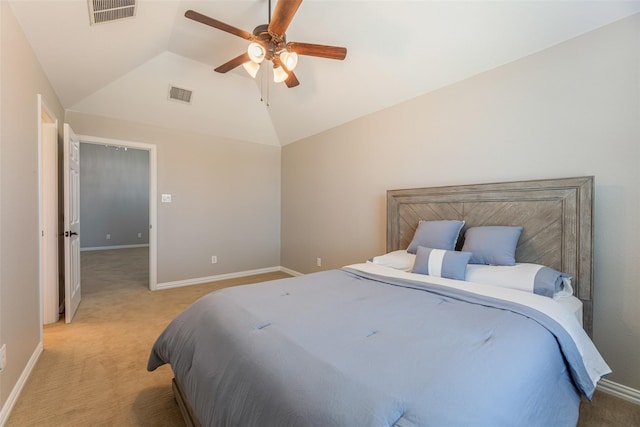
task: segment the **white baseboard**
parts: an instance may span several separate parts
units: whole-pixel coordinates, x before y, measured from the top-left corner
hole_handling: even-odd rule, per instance
[[[37,361],[43,350],[42,340],[37,346],[34,351],[12,391],[7,399],[0,412],[0,426],[4,426],[8,420],[10,414],[31,373],[35,366]]]
[[[272,267],[224,274],[212,276],[189,279],[169,282],[157,283],[155,290],[167,289],[213,282],[224,280],[244,277],[280,271],[284,271],[282,267],[276,266],[278,267]]]
[[[640,405],[640,391],[627,386],[622,385],[606,379],[603,379],[598,382],[597,389],[598,390],[625,400],[631,402],[635,404]]]
[[[82,251],[97,251],[102,250],[123,249],[136,248],[145,247],[149,247],[149,246],[148,242],[147,244],[143,244],[123,245],[103,246],[99,247],[83,247],[79,250]]]
[[[304,275],[304,274],[287,268],[285,267],[280,266],[279,268],[280,270],[281,271],[288,274],[292,276],[296,276],[296,277]]]

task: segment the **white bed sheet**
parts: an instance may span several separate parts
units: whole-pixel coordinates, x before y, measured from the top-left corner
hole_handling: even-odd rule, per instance
[[[556,301],[569,312],[573,314],[578,321],[580,325],[584,327],[583,320],[583,304],[581,300],[574,296],[562,296],[554,298],[555,302]]]

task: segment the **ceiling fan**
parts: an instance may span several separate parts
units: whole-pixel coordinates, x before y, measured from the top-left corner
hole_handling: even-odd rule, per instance
[[[185,17],[240,37],[250,41],[247,51],[216,68],[216,72],[225,73],[237,67],[241,64],[251,76],[255,78],[262,62],[266,59],[273,62],[274,82],[283,82],[290,88],[298,86],[299,82],[293,71],[298,62],[298,55],[303,55],[342,60],[346,57],[347,49],[342,47],[296,42],[287,42],[285,33],[302,1],[303,0],[278,0],[271,18],[271,4],[269,0],[269,24],[259,25],[250,33],[192,10],[186,12]]]

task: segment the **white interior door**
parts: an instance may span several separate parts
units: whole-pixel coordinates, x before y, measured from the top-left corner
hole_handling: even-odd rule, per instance
[[[79,184],[80,164],[80,142],[67,123],[64,123],[64,202],[65,268],[65,323],[70,323],[77,309],[81,299],[80,240]]]

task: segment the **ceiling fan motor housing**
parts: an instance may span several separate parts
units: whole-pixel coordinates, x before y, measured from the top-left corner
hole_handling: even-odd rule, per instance
[[[258,25],[253,31],[253,34],[256,42],[262,45],[265,49],[266,53],[265,57],[267,60],[271,60],[281,52],[286,50],[286,35],[284,34],[281,36],[268,30],[269,24]]]

